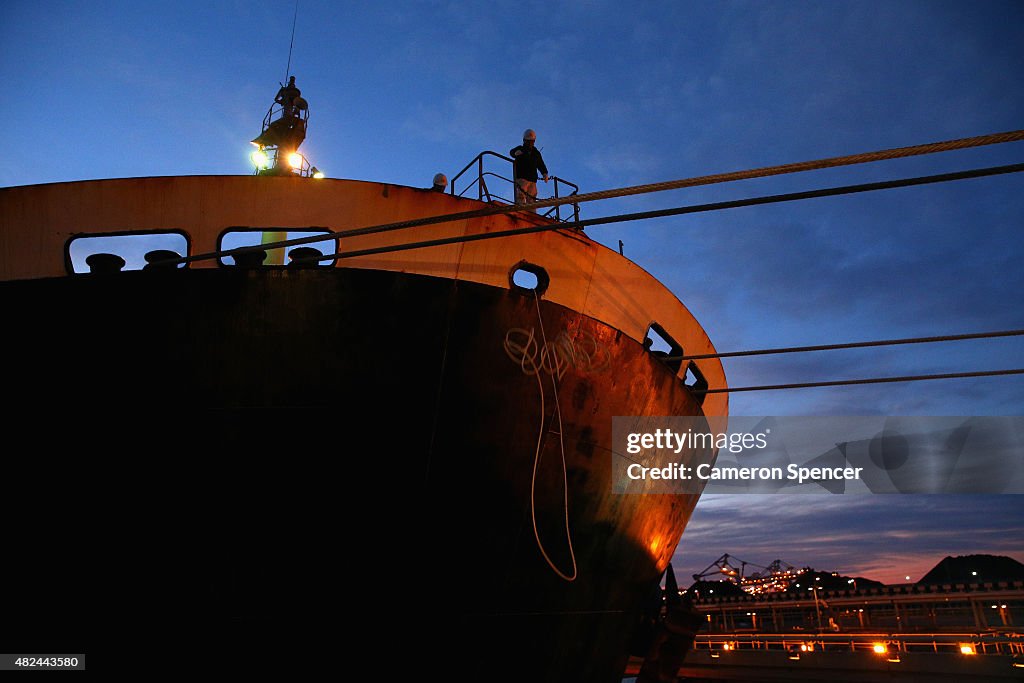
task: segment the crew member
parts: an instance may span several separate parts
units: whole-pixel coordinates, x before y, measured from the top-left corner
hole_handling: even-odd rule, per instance
[[[283,115],[285,118],[297,116],[297,112],[295,100],[300,97],[301,92],[295,85],[295,77],[291,75],[288,85],[281,87],[275,98],[275,103],[281,104],[283,109]]]
[[[541,174],[545,183],[549,181],[548,171],[541,154],[535,147],[536,137],[535,130],[527,129],[523,135],[523,144],[510,150],[510,155],[514,161],[515,193],[515,203],[522,205],[531,204],[537,200],[537,190],[538,170]]]

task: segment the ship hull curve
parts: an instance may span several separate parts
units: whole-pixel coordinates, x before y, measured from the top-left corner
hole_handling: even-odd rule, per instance
[[[45,429],[59,416],[61,430],[51,430],[54,451],[71,460],[84,440],[127,482],[116,490],[133,512],[121,518],[113,532],[134,544],[132,578],[145,613],[200,643],[265,652],[318,644],[388,678],[426,671],[447,671],[451,680],[616,681],[622,678],[632,637],[696,503],[696,495],[617,495],[612,492],[611,417],[621,415],[701,415],[700,405],[672,372],[619,330],[529,292],[399,272],[339,269],[140,272],[1,283],[0,296],[17,331],[10,350],[20,360],[9,385],[23,399],[12,423],[27,431]]]

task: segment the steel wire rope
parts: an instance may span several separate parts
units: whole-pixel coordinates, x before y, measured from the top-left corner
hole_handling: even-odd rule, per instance
[[[968,340],[1011,337],[1024,335],[1024,329],[1011,330],[977,333],[893,339],[791,347],[785,347],[690,355],[672,356],[663,358],[664,361],[677,361],[740,357],[779,354],[876,347],[912,344],[944,342]]]
[[[694,393],[706,394],[717,393],[728,393],[808,388],[904,382],[981,377],[999,376],[1024,374],[1024,368],[986,371],[982,371],[889,377],[836,380],[741,387],[733,387],[713,389],[689,389]]]
[[[786,202],[871,191],[929,184],[1019,172],[1024,171],[1024,164],[1012,164],[1002,166],[888,181],[834,187],[815,190],[735,200],[608,216],[572,222],[541,225],[495,232],[456,236],[363,249],[295,260],[301,263],[316,263],[320,261],[396,252],[422,248],[493,239],[550,231],[572,229],[648,219]]]
[[[599,191],[555,199],[542,200],[531,204],[531,208],[542,208],[698,186],[866,163],[1024,140],[1024,129],[1005,132],[842,156],[682,179]],[[522,211],[524,207],[516,205],[504,206],[493,206],[478,210],[420,218],[342,231],[332,231],[327,234],[284,240],[246,247],[204,253],[166,261],[167,265],[186,263],[253,251],[306,244],[352,236],[371,234],[427,225]],[[593,224],[589,220],[574,223]]]

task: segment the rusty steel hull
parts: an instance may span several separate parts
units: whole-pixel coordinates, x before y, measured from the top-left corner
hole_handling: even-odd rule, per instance
[[[26,523],[24,534],[49,530],[103,490],[118,510],[105,528],[127,552],[105,567],[131,587],[142,623],[161,624],[200,651],[325,652],[365,664],[371,679],[440,670],[452,680],[611,681],[621,678],[634,632],[696,503],[696,495],[614,495],[611,484],[611,423],[616,415],[700,415],[702,409],[676,376],[631,338],[592,318],[525,292],[419,275],[339,268],[136,272],[1,283],[0,294],[9,323],[8,355],[17,359],[8,387],[20,400],[10,420],[16,432],[45,435],[53,461],[25,460],[22,475],[31,477],[60,463],[68,477],[52,492],[36,492],[53,512]],[[569,575],[574,565],[567,537],[562,458],[568,495],[567,516],[578,576],[571,582],[559,577],[540,552],[538,536],[554,567]],[[20,573],[23,581],[53,582],[46,556]],[[106,485],[85,494],[78,484],[98,471],[110,474]],[[9,513],[27,504],[27,494],[4,501]],[[8,615],[5,634],[16,629]]]

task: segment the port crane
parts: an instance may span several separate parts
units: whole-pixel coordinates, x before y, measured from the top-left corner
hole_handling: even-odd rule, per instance
[[[777,591],[786,590],[792,580],[806,572],[809,568],[798,569],[780,559],[775,560],[766,566],[748,562],[726,553],[717,559],[700,573],[692,575],[695,582],[710,580],[714,577],[725,577],[719,579],[728,581],[748,592]],[[751,569],[756,571],[748,573]]]

